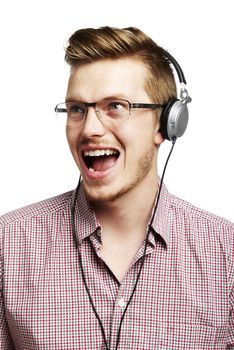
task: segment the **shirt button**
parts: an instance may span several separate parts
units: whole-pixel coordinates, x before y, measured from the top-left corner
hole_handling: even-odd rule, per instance
[[[124,298],[120,298],[118,302],[118,306],[121,308],[124,308],[126,306],[126,302],[125,302]]]

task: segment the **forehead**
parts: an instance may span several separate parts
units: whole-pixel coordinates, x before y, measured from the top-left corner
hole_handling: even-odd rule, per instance
[[[145,90],[145,85],[147,74],[147,70],[144,64],[138,60],[135,60],[131,58],[126,58],[122,59],[107,59],[72,67],[67,90],[67,99],[72,99],[90,102],[97,101],[107,97],[115,97],[124,98],[132,100],[136,100],[138,98],[144,99],[149,98]]]

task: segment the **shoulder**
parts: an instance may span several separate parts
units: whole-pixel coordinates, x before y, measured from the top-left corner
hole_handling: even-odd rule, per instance
[[[180,239],[185,242],[190,246],[195,248],[203,257],[205,256],[210,257],[210,264],[223,259],[227,262],[225,264],[229,271],[229,275],[232,276],[234,286],[234,224],[228,220],[205,210],[201,209],[186,201],[171,194],[171,209],[173,213],[173,222],[174,230],[180,235]]]
[[[37,218],[46,216],[54,214],[65,210],[70,202],[73,192],[74,191],[70,191],[65,193],[52,197],[30,205],[24,207],[10,212],[0,216],[0,226],[4,227],[32,219],[37,217]]]
[[[217,276],[220,281],[225,274],[228,284],[228,289],[230,294],[233,293],[234,287],[234,223],[224,218],[197,207],[186,201],[175,196],[171,195],[171,207],[174,211],[174,222],[177,226],[181,225],[184,227],[178,231],[183,232],[183,237],[180,238],[187,243],[191,251],[190,259],[194,251],[197,258],[199,255],[199,260],[205,264],[210,272],[209,267],[212,266],[213,274],[218,271]]]
[[[202,209],[194,205],[183,199],[177,197],[173,195],[170,195],[171,207],[174,211],[179,217],[183,217],[186,221],[192,224],[201,225],[204,229],[209,227],[221,231],[234,233],[234,224],[228,220],[220,216],[214,214],[208,211]]]

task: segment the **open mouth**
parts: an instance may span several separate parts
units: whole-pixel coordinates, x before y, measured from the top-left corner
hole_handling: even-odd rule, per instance
[[[103,172],[111,168],[114,164],[118,158],[120,154],[117,150],[113,149],[99,149],[97,150],[85,150],[82,154],[82,156],[87,168],[92,172]]]

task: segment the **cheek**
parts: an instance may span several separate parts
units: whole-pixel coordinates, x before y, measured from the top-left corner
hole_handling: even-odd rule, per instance
[[[126,123],[121,123],[115,133],[116,139],[117,137],[121,144],[130,146],[136,139],[138,139],[143,129],[142,130],[142,125],[139,125],[138,120],[135,118],[138,118],[133,116],[131,117],[135,119],[129,120],[127,120]]]
[[[66,129],[66,134],[67,140],[69,144],[70,147],[76,143],[77,137],[77,133],[73,130],[75,129],[72,129],[67,126]]]
[[[155,125],[149,120],[145,119],[145,123],[141,118],[138,123],[134,123],[129,127],[121,129],[120,130],[119,134],[121,134],[120,139],[122,143],[125,147],[133,152],[137,152],[135,151],[138,150],[150,148],[155,144]]]
[[[139,162],[143,164],[147,161],[148,157],[152,158],[156,150],[154,139],[154,134],[151,129],[151,131],[145,130],[142,126],[141,131],[138,130],[130,135],[126,134],[124,139],[125,153],[125,165],[131,173],[136,171],[136,167],[139,167]]]

